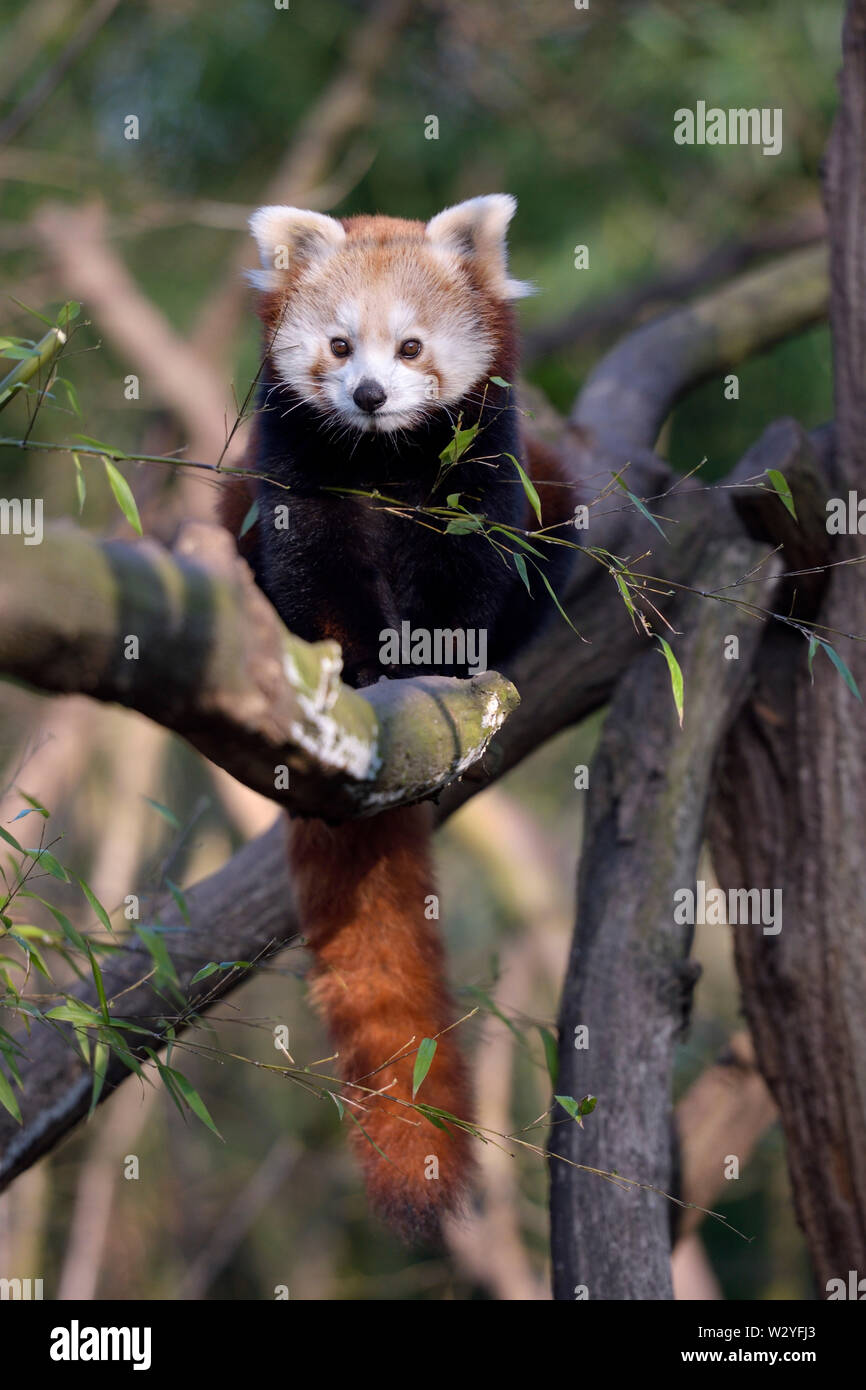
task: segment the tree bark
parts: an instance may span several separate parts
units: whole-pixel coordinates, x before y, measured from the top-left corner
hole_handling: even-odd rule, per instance
[[[671,1299],[671,1207],[662,1195],[675,1188],[671,1088],[674,1046],[687,1021],[696,972],[687,962],[694,926],[675,921],[675,891],[694,887],[713,762],[718,744],[743,695],[761,628],[746,615],[690,594],[671,615],[685,634],[676,645],[686,687],[683,728],[678,727],[666,664],[659,651],[647,651],[631,665],[616,690],[590,774],[590,789],[578,891],[578,919],[559,1017],[559,1092],[578,1101],[588,1093],[597,1097],[597,1106],[582,1127],[555,1108],[551,1147],[551,1213],[555,1299]],[[738,534],[735,522],[732,535],[709,543],[695,587],[718,590],[737,581],[764,557],[765,547]],[[648,1188],[636,1192],[565,1165],[581,1164],[642,1182]],[[774,567],[764,565],[757,603],[768,600],[774,584]],[[725,660],[724,644],[733,635],[740,641],[740,660]]]
[[[866,1271],[866,927],[862,828],[866,822],[866,746],[863,707],[821,651],[814,659],[814,685],[808,670],[806,644],[798,633],[770,629],[757,660],[755,689],[724,747],[710,823],[711,846],[722,884],[781,888],[784,926],[776,937],[743,927],[735,930],[737,968],[760,1065],[780,1108],[797,1214],[806,1236],[821,1297],[829,1279]],[[841,104],[828,151],[825,189],[830,221],[837,454],[832,495],[843,497],[866,481],[866,242],[864,236],[866,121],[866,3],[852,0],[844,23]],[[863,550],[859,537],[827,537],[822,538],[833,567],[826,584],[797,596],[795,612],[824,623],[861,690],[866,689],[866,653],[862,640],[848,644],[831,633],[866,630],[866,592],[861,565],[847,563]]]

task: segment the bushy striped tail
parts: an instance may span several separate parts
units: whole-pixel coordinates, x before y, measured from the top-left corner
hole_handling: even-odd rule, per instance
[[[454,1029],[443,1034],[459,1017],[446,982],[444,954],[435,921],[427,916],[434,889],[430,849],[432,823],[429,805],[386,811],[373,818],[329,828],[324,822],[298,819],[289,822],[289,856],[301,927],[313,954],[312,998],[325,1020],[337,1050],[346,1094],[365,1108],[349,1107],[364,1130],[351,1126],[372,1206],[407,1240],[436,1239],[443,1214],[460,1208],[472,1174],[471,1136],[452,1124],[441,1128],[409,1106],[417,1049],[423,1038],[439,1037],[432,1063],[416,1101],[470,1119],[470,1086]]]

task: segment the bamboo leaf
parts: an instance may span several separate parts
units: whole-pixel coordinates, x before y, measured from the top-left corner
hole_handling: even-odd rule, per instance
[[[23,1124],[20,1108],[9,1081],[4,1072],[0,1069],[0,1103],[12,1116],[19,1124]]]
[[[526,562],[523,556],[515,552],[512,557],[514,561],[515,567],[527,591],[531,595],[531,589],[527,571],[527,567]]]
[[[552,1086],[556,1086],[559,1068],[557,1039],[549,1029],[539,1025],[538,1030],[543,1043],[546,1063]]]
[[[239,539],[243,538],[252,527],[258,520],[259,516],[259,500],[255,499],[249,509],[244,519],[238,534]]]
[[[505,455],[513,462],[518,472],[525,494],[531,505],[539,524],[543,525],[540,500],[536,488],[515,456],[511,454]]]
[[[123,451],[115,447],[111,446],[93,437],[78,433],[74,437],[95,450],[114,459],[124,459],[126,456]]]
[[[778,469],[767,469],[766,474],[777,494],[793,518],[798,520],[791,490],[784,476]]]
[[[79,508],[79,516],[83,511],[84,505],[86,498],[86,482],[81,462],[77,454],[73,452],[72,456],[76,470],[76,492]]]
[[[535,567],[539,574],[550,596],[553,600],[560,614],[574,633],[578,636],[580,635],[563,608],[558,597],[544,572],[537,564]]]
[[[185,896],[180,888],[171,880],[166,877],[165,882],[178,909],[185,923],[189,926],[191,920]]]
[[[79,886],[84,894],[89,904],[96,914],[101,924],[108,932],[114,934],[108,913],[86,881],[81,876],[75,876]]]
[[[10,845],[17,852],[22,854],[27,853],[12,835],[0,826],[0,838]]]
[[[102,973],[91,946],[87,942],[87,950],[102,1015],[106,1023],[110,1023],[110,1017]]]
[[[476,423],[465,429],[455,429],[453,437],[440,453],[439,458],[442,463],[452,465],[459,461],[476,437],[480,428],[480,424]]]
[[[424,1037],[419,1046],[416,1056],[413,1071],[413,1087],[412,1096],[414,1100],[422,1084],[428,1073],[437,1049],[437,1043],[435,1039]]]
[[[212,961],[207,964],[195,973],[190,982],[190,986],[209,977],[221,968],[217,963]]]
[[[668,642],[656,633],[657,638],[668,665],[673,696],[680,726],[682,729],[684,713],[684,692],[682,670]]]
[[[662,528],[656,519],[651,513],[643,501],[630,491],[620,474],[614,473],[613,475],[614,479],[640,513],[656,528],[663,538],[668,540]]]
[[[52,876],[62,882],[66,883],[70,882],[70,876],[54,855],[47,850],[31,849],[24,849],[25,853],[39,862],[40,866],[44,867]]]
[[[196,1090],[183,1074],[173,1069],[165,1068],[171,1072],[173,1080],[189,1108],[205,1126],[219,1138],[223,1139],[210,1115],[204,1102]]]
[[[167,807],[161,803],[149,797],[145,796],[143,800],[153,807],[167,822],[174,830],[180,830],[181,826],[179,821],[175,814]]]
[[[50,818],[50,814],[44,806],[37,800],[29,795],[20,788],[16,788],[18,793],[28,804],[31,809],[37,812],[46,819]]]
[[[108,458],[104,458],[103,462],[113,494],[122,513],[131,527],[140,536],[144,535],[142,525],[136,502],[128,481],[112,462]]]
[[[460,535],[478,531],[481,527],[481,519],[473,515],[453,520],[448,523],[445,534],[451,534]]]
[[[821,645],[848,687],[858,700],[862,702],[862,696],[849,668],[830,643],[824,639],[819,639]]]
[[[92,1116],[98,1103],[104,1084],[110,1052],[109,1046],[105,1041],[101,1040],[96,1043],[93,1053],[93,1083],[91,1101],[88,1114]]]

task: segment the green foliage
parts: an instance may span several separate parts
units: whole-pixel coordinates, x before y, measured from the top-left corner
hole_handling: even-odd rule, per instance
[[[161,928],[139,926],[135,929],[152,957],[154,987],[170,990],[179,1012],[152,1030],[114,1013],[107,995],[99,955],[112,954],[118,948],[104,937],[115,938],[110,915],[85,879],[66,865],[42,843],[33,849],[22,846],[13,834],[0,825],[0,837],[20,858],[9,858],[9,873],[1,869],[5,890],[0,901],[0,938],[19,947],[20,957],[0,954],[0,1008],[32,1025],[35,1020],[48,1026],[71,1025],[79,1050],[92,1069],[91,1115],[100,1100],[112,1057],[144,1079],[138,1053],[143,1040],[174,1040],[176,1023],[189,1011]],[[204,1101],[184,1074],[160,1061],[153,1046],[144,1046],[144,1053],[152,1058],[170,1096],[220,1138]],[[45,875],[60,883],[79,888],[85,905],[95,916],[99,929],[79,929],[62,909],[25,885]],[[55,969],[39,947],[46,947],[84,983],[91,982],[97,999],[97,1008],[55,982]],[[24,899],[43,906],[60,930],[18,921],[13,914]],[[7,1030],[0,1028],[0,1053],[16,1085],[22,1085],[17,1059],[22,1049]],[[21,1109],[9,1079],[0,1065],[0,1104],[22,1124]],[[48,820],[51,814],[38,800],[22,792],[28,805],[13,817],[14,822],[32,814]],[[184,893],[168,879],[164,881],[187,924],[190,920]],[[31,970],[36,970],[52,991],[46,996],[44,986],[30,999],[26,992]],[[224,962],[212,969],[252,968],[251,962]],[[169,809],[154,803],[166,820],[181,825]],[[197,981],[212,972],[206,968],[195,976]],[[23,978],[13,981],[13,971]]]
[[[657,633],[657,639],[668,666],[673,696],[679,723],[682,728],[684,713],[684,695],[682,670],[668,642]]]
[[[435,1039],[424,1037],[419,1045],[414,1064],[412,1094],[414,1100],[422,1084],[428,1073],[437,1049],[437,1044]]]
[[[777,494],[792,517],[797,521],[797,513],[790,488],[781,472],[775,469],[767,469],[767,476]]]

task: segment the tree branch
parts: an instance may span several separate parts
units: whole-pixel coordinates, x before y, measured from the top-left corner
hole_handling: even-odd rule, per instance
[[[578,892],[578,918],[560,1011],[558,1090],[576,1100],[592,1093],[599,1102],[582,1129],[559,1108],[551,1140],[551,1223],[555,1299],[573,1300],[577,1286],[585,1286],[591,1299],[671,1299],[671,1206],[658,1191],[635,1191],[567,1166],[580,1163],[671,1192],[674,1186],[671,1084],[674,1045],[686,1022],[697,972],[687,962],[694,927],[675,921],[675,892],[694,884],[713,763],[718,743],[745,693],[761,630],[748,615],[690,595],[676,607],[677,653],[684,676],[686,706],[682,731],[677,725],[666,664],[658,651],[647,651],[632,663],[616,689],[592,768]],[[694,581],[700,589],[717,590],[736,582],[759,562],[764,550],[729,525],[728,536],[713,534]],[[764,565],[755,600],[766,601],[774,585],[774,566]],[[739,660],[724,660],[724,643],[733,634],[740,642]]]
[[[652,449],[665,418],[684,391],[770,347],[794,331],[799,331],[827,318],[829,287],[826,246],[797,251],[738,279],[689,306],[658,319],[630,334],[591,371],[571,415],[572,422],[601,438],[612,436],[633,446],[642,443]]]
[[[528,332],[524,341],[523,361],[531,363],[561,350],[587,349],[607,334],[617,333],[651,308],[661,311],[672,302],[688,300],[713,284],[744,270],[756,260],[823,240],[826,236],[826,221],[820,206],[808,208],[790,220],[780,224],[761,227],[742,239],[724,241],[690,263],[659,273],[655,278],[581,307],[552,322],[542,324]]]
[[[431,795],[476,763],[518,699],[513,686],[492,671],[466,681],[428,677],[382,682],[361,693],[340,684],[341,654],[333,641],[309,644],[286,631],[222,529],[193,522],[183,530],[174,556],[152,541],[136,545],[97,541],[71,528],[56,528],[40,546],[0,549],[0,671],[45,691],[82,693],[133,708],[182,735],[201,752],[249,786],[290,809],[332,820],[367,814]],[[288,789],[275,775],[280,766],[289,770]]]

